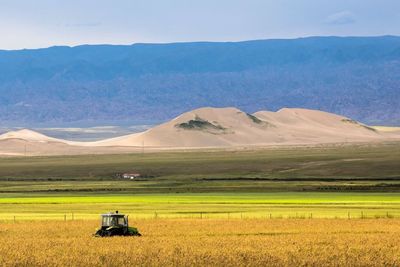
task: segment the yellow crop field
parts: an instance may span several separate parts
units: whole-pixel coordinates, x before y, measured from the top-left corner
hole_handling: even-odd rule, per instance
[[[391,266],[400,266],[400,220],[395,219],[240,219],[141,219],[130,221],[132,225],[137,226],[143,235],[142,237],[124,237],[96,238],[91,236],[99,222],[94,220],[88,221],[56,221],[6,222],[0,223],[0,266],[209,266]]]

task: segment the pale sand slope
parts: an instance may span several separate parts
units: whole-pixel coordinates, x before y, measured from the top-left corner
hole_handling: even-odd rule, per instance
[[[97,142],[90,144],[97,146],[137,146],[164,147],[219,147],[253,145],[275,145],[279,144],[290,145],[347,142],[360,142],[394,140],[400,140],[400,135],[381,132],[342,116],[320,111],[303,109],[282,109],[277,112],[261,111],[251,115],[245,113],[235,108],[201,108],[183,114],[172,120],[149,130],[145,132]]]
[[[27,129],[23,129],[21,130],[11,131],[0,135],[0,141],[9,140],[22,140],[28,142],[45,144],[49,144],[60,143],[69,145],[74,146],[83,146],[87,144],[86,142],[82,142],[70,141],[62,139],[53,138],[37,132]]]
[[[132,147],[124,147],[126,148],[118,147],[87,147],[88,143],[80,142],[74,142],[50,137],[28,129],[22,129],[24,130],[13,131],[0,135],[0,155],[5,156],[22,156],[27,155],[31,156],[58,155],[68,155],[91,154],[120,153],[140,151],[140,149],[136,149]]]
[[[183,114],[170,121],[143,132],[95,142],[74,142],[60,139],[52,138],[36,132],[28,130],[15,131],[0,135],[0,155],[21,155],[27,153],[31,155],[77,154],[100,153],[112,153],[140,151],[142,145],[148,149],[165,149],[226,147],[293,145],[309,145],[335,143],[396,141],[400,141],[400,132],[390,132],[382,131],[363,125],[345,117],[321,111],[302,109],[282,109],[277,112],[261,111],[251,115],[247,114],[236,108],[201,108]]]
[[[396,127],[380,126],[370,126],[373,128],[379,131],[384,132],[396,132],[400,133],[400,127]]]
[[[27,141],[20,139],[5,139],[0,141],[0,156],[40,156],[63,155],[103,154],[118,154],[123,153],[142,152],[141,148],[129,147],[90,147],[73,145],[69,145],[64,143],[58,142],[45,142]]]
[[[21,130],[8,132],[1,135],[0,136],[0,140],[13,139],[18,139],[27,141],[40,142],[44,143],[49,142],[67,142],[64,140],[58,139],[50,137],[47,136],[37,132],[27,129],[23,129]]]

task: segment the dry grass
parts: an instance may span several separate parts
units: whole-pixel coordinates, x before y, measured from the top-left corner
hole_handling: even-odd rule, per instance
[[[0,266],[170,266],[338,266],[400,266],[400,219],[367,219],[363,220],[305,219],[301,220],[287,219],[260,220],[182,219],[154,219],[134,221],[144,236],[133,237],[95,238],[91,236],[97,226],[98,221],[83,221],[63,222],[49,221],[40,222],[0,223]]]

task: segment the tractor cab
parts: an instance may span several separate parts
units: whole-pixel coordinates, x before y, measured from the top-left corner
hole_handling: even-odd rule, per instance
[[[123,214],[119,214],[117,210],[116,212],[110,212],[105,214],[101,214],[101,226],[97,231],[95,235],[96,236],[118,236],[116,235],[123,236],[131,236],[133,235],[140,236],[140,234],[137,229],[133,227],[129,227],[128,218],[128,217]]]
[[[102,214],[101,217],[102,228],[115,227],[123,227],[128,226],[128,217],[126,217],[122,214],[114,213],[108,213],[106,214]]]

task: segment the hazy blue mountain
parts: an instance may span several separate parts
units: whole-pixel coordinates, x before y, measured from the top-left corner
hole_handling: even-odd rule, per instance
[[[7,51],[0,51],[0,123],[5,124],[15,124],[83,122],[159,121],[169,119],[185,111],[204,106],[234,106],[249,112],[265,109],[274,110],[284,107],[300,107],[318,109],[345,115],[370,124],[400,124],[400,37],[385,36],[381,37],[317,37],[287,40],[267,40],[221,43],[210,43],[206,42],[163,44],[136,44],[128,46],[102,45],[86,45],[74,47],[52,47],[44,49]]]

